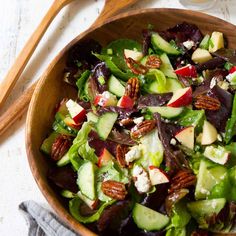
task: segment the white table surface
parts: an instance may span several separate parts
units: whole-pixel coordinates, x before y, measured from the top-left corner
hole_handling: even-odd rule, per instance
[[[24,138],[25,120],[26,114],[19,121],[15,123],[7,133],[0,137],[0,235],[3,236],[22,236],[27,235],[27,227],[23,218],[18,209],[18,204],[23,201],[31,199],[41,203],[44,207],[49,207],[45,199],[40,192],[34,180],[29,168],[26,156]],[[48,64],[63,47],[78,34],[89,27],[96,18],[104,4],[104,0],[76,0],[64,9],[63,9],[53,22],[40,43],[38,47],[11,96],[6,103],[6,107],[21,95],[22,91],[40,76]],[[23,46],[46,12],[53,0],[0,0],[1,5],[0,12],[0,81],[3,79],[8,69]],[[205,12],[226,20],[232,23],[236,24],[236,7],[235,0],[218,0],[217,5],[212,9]],[[181,4],[176,0],[141,0],[131,9],[138,9],[144,7],[160,7],[183,8]]]

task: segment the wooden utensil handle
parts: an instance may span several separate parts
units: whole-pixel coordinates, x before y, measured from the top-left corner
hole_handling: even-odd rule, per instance
[[[36,86],[37,82],[36,82],[26,90],[8,109],[0,118],[0,135],[1,135],[17,120],[25,113],[27,109]],[[107,0],[103,9],[100,15],[97,19],[93,24],[92,26],[94,27],[108,19],[110,17],[118,13],[119,13],[120,10],[125,8],[138,1],[139,0],[120,0],[119,3],[115,0]]]
[[[55,0],[54,2],[48,11],[35,31],[29,39],[20,53],[6,76],[3,81],[0,85],[0,110],[2,107],[4,102],[8,96],[10,92],[14,86],[16,82],[22,73],[26,65],[36,48],[40,40],[44,34],[50,24],[59,11],[67,4],[73,0]]]
[[[27,89],[8,109],[0,118],[0,136],[6,131],[7,131],[9,127],[15,123],[26,111],[30,102],[37,83],[38,82],[36,82]]]

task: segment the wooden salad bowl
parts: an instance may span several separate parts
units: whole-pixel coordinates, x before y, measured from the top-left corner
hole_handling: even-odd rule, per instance
[[[48,159],[41,153],[39,149],[44,139],[51,130],[52,125],[54,118],[54,110],[55,106],[62,98],[67,97],[72,98],[76,96],[76,91],[71,87],[63,82],[63,72],[69,49],[78,42],[85,39],[91,38],[95,39],[103,45],[105,45],[113,40],[121,38],[129,38],[137,40],[141,42],[142,38],[142,30],[146,28],[148,24],[153,24],[157,30],[164,30],[184,21],[195,24],[200,28],[203,33],[210,33],[214,31],[220,31],[227,37],[229,48],[236,48],[236,26],[218,18],[201,13],[187,10],[173,9],[146,9],[144,10],[138,10],[122,14],[109,20],[104,24],[97,26],[96,28],[92,28],[78,36],[63,49],[50,64],[38,83],[31,102],[27,117],[26,136],[26,146],[29,164],[34,177],[41,191],[49,203],[61,219],[76,232],[82,235],[96,235],[83,225],[76,221],[69,213],[67,204],[62,198],[48,182],[47,177],[47,172],[50,166]]]

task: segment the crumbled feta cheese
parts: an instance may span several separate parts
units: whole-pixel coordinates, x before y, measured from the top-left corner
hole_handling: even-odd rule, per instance
[[[106,99],[108,99],[116,97],[116,96],[112,94],[108,91],[104,91],[102,94],[102,97]]]
[[[135,184],[136,189],[141,193],[145,193],[149,191],[151,187],[151,182],[146,171],[141,167],[139,166],[135,166],[133,172],[133,177],[137,178],[136,179]]]
[[[223,141],[222,138],[222,137],[219,133],[217,136],[217,140],[221,142]]]
[[[217,78],[213,77],[210,83],[210,89],[211,89],[217,85]]]
[[[183,42],[184,47],[188,49],[189,51],[194,45],[195,47],[195,45],[194,41],[190,40],[186,40],[188,41]]]
[[[135,118],[134,120],[133,120],[135,124],[137,124],[141,123],[144,119],[143,115],[142,117]]]
[[[127,163],[133,162],[135,160],[140,158],[141,156],[141,152],[139,148],[139,146],[135,145],[137,146],[133,146],[128,153],[125,154],[125,159]]]
[[[105,91],[101,94],[102,96],[98,103],[99,106],[112,105],[116,104],[117,103],[117,99],[115,95],[111,94],[109,91]],[[109,104],[107,104],[108,102],[109,100]]]
[[[176,143],[176,139],[172,138],[170,141],[171,146],[172,145],[176,145],[177,141]]]

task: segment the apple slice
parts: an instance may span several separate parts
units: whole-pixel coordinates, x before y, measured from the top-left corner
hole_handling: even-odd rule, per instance
[[[82,124],[80,123],[75,123],[75,121],[71,118],[67,116],[64,120],[65,124],[71,127],[79,130],[80,129]]]
[[[150,180],[152,185],[156,185],[166,183],[170,182],[169,181],[169,179],[166,173],[162,170],[154,166],[149,166],[149,174]]]
[[[104,148],[101,154],[98,158],[98,167],[101,167],[106,165],[115,158],[113,156],[106,148]]]
[[[84,108],[74,101],[70,99],[70,100],[66,102],[66,106],[68,110],[70,115],[76,124],[80,123],[84,121],[86,117],[86,110]]]
[[[190,105],[192,101],[192,88],[190,87],[185,87],[187,88],[182,88],[175,91],[172,97],[168,103],[167,106],[172,107],[180,107]]]
[[[194,146],[194,127],[192,126],[188,126],[190,127],[187,127],[178,132],[175,136],[176,139],[183,145],[193,150]]]
[[[81,193],[81,192],[80,190],[77,194],[78,196],[90,209],[95,210],[97,207],[99,203],[99,200],[98,199],[92,200],[91,200],[87,197]]]
[[[185,66],[177,69],[175,71],[176,74],[181,76],[188,77],[196,78],[197,76],[197,71],[195,66],[190,64],[189,64]]]
[[[121,107],[122,108],[133,108],[134,104],[133,98],[132,100],[129,96],[123,95],[119,100],[117,104],[117,106]]]
[[[198,48],[193,52],[192,57],[191,59],[196,63],[204,63],[210,60],[211,58],[212,60],[212,57],[208,50],[199,48]]]
[[[224,38],[223,33],[219,32],[213,32],[210,39],[209,49],[209,53],[210,51],[211,53],[216,51],[222,48],[224,48]]]
[[[106,91],[101,94],[99,94],[95,97],[94,101],[94,105],[96,106],[98,105],[103,107],[108,106],[115,106],[117,104],[117,100],[116,96],[112,94],[108,91]]]
[[[124,49],[124,54],[125,58],[131,58],[136,61],[142,60],[140,59],[143,57],[143,53],[141,52],[128,49]]]
[[[212,161],[219,164],[223,165],[227,163],[230,157],[230,152],[225,149],[224,147],[220,146],[216,147],[212,146],[207,146],[204,152],[204,156],[211,160]]]
[[[234,66],[229,70],[229,74],[234,74],[232,73],[236,72],[236,66]]]
[[[216,128],[209,122],[205,120],[203,126],[203,130],[202,134],[201,143],[203,145],[209,145],[213,143],[217,140],[217,136],[218,134]]]

